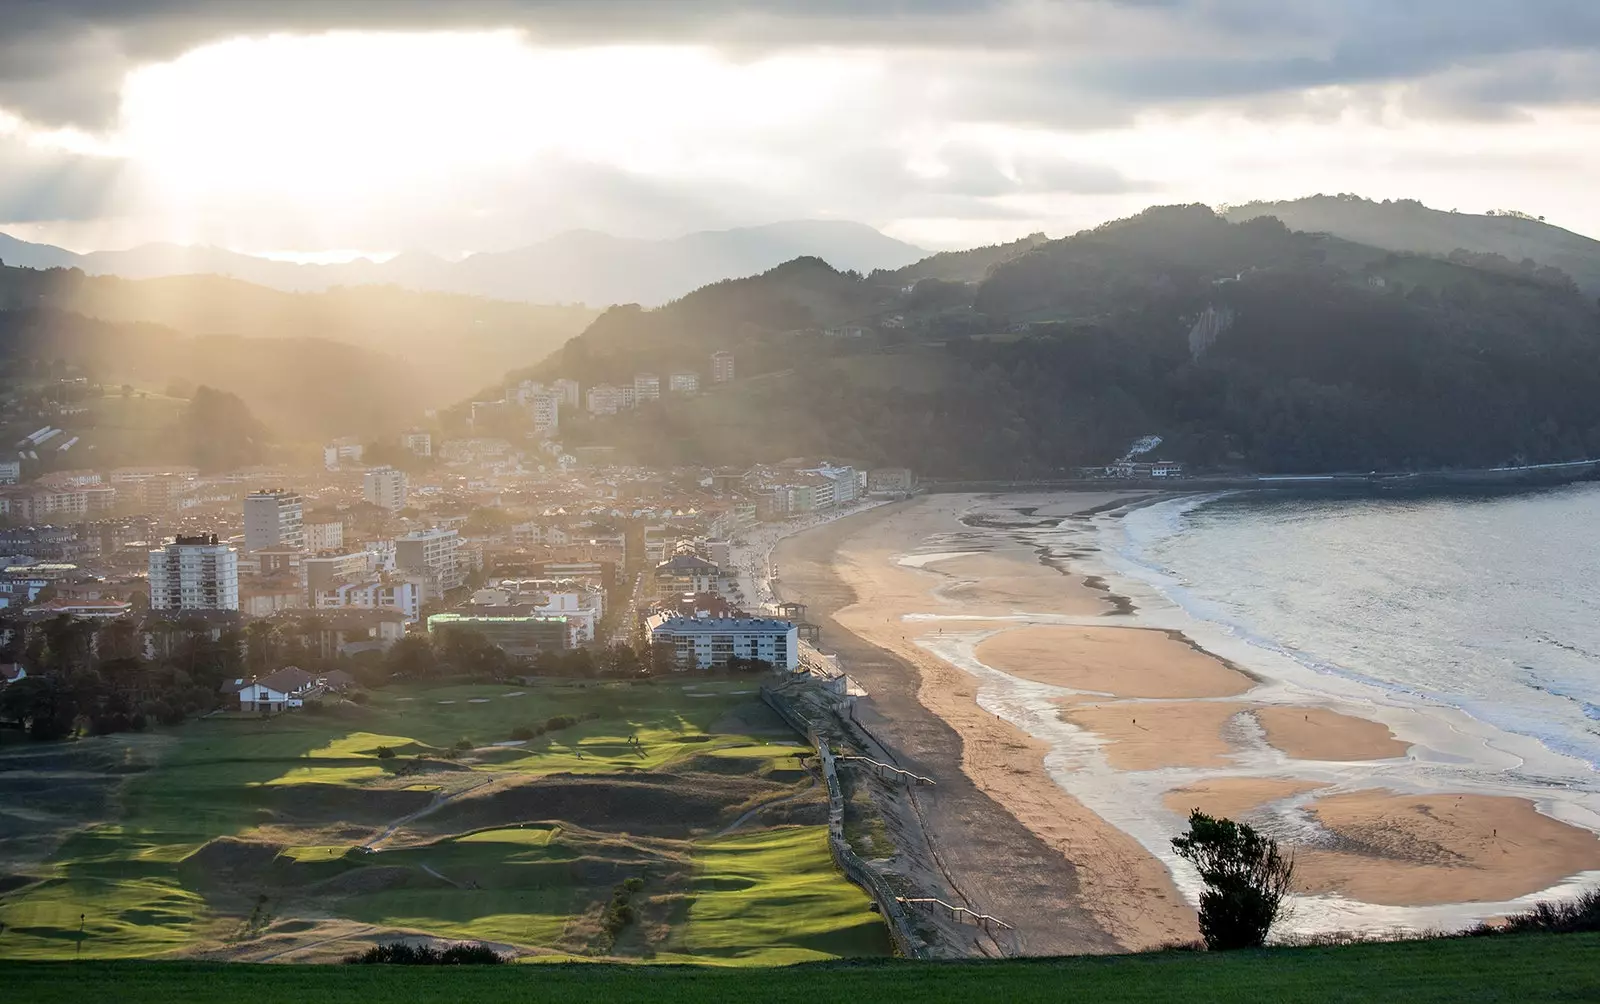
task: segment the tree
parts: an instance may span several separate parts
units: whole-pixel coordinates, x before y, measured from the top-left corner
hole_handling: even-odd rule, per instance
[[[1224,818],[1214,818],[1196,809],[1190,813],[1188,833],[1172,839],[1174,851],[1197,868],[1206,888],[1201,897],[1199,914],[1200,930],[1208,948],[1215,951],[1262,946],[1280,912],[1282,902],[1290,887],[1294,870],[1293,857],[1281,854],[1277,842],[1258,833],[1251,826]]]

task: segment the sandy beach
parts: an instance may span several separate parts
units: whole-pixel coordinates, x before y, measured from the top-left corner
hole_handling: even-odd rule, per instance
[[[880,508],[787,538],[774,551],[782,597],[811,603],[824,643],[868,689],[857,714],[882,744],[939,781],[941,799],[946,781],[971,785],[973,802],[945,814],[931,801],[926,823],[959,896],[1002,919],[1027,918],[1017,940],[1024,953],[1137,950],[1195,938],[1195,881],[1166,845],[1192,807],[1249,820],[1291,844],[1298,860],[1297,920],[1304,930],[1462,924],[1600,867],[1600,836],[1546,814],[1527,796],[1385,785],[1383,779],[1437,753],[1324,694],[1302,694],[1203,650],[1180,631],[1146,623],[1071,558],[1050,558],[1025,531],[1040,515],[1071,518],[1119,501],[1111,492],[1063,496],[931,496]],[[1045,872],[1054,904],[1040,906],[1037,883],[992,861],[997,831],[1012,833],[1013,859]]]

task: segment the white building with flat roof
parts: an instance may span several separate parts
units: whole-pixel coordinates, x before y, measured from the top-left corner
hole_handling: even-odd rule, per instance
[[[635,403],[651,400],[658,400],[661,395],[661,382],[658,375],[650,373],[638,373],[634,379],[633,386]]]
[[[711,357],[713,383],[720,383],[728,382],[734,379],[735,373],[734,355],[727,351],[716,351]]]
[[[551,390],[559,396],[563,408],[577,409],[580,405],[580,386],[578,381],[570,378],[562,378],[554,381],[551,385]]]
[[[149,551],[148,571],[151,609],[159,610],[239,610],[238,553],[231,545],[221,543],[214,534],[207,536],[181,536],[161,549]]]
[[[699,377],[696,373],[679,371],[669,375],[669,389],[673,394],[693,395],[699,391]]]
[[[339,520],[304,523],[305,549],[314,553],[339,550],[343,548],[344,540],[344,524]]]
[[[421,603],[421,591],[416,583],[408,580],[373,580],[343,583],[317,593],[315,606],[319,609],[364,609],[391,610],[404,616],[407,623],[419,620]]]
[[[799,665],[798,629],[792,622],[769,618],[695,618],[658,615],[648,618],[646,625],[648,639],[657,657],[666,659],[679,670],[712,668],[726,665],[732,658],[764,660],[780,670],[794,671]]]
[[[443,597],[445,592],[460,587],[466,580],[459,553],[461,542],[458,531],[454,529],[431,529],[411,532],[395,539],[395,565],[397,570],[424,576],[429,587],[422,599],[426,602]]]
[[[391,467],[380,467],[366,472],[363,481],[363,493],[366,501],[392,512],[405,507],[407,491],[407,479],[405,473]]]
[[[251,552],[270,547],[304,548],[305,544],[303,525],[303,499],[298,493],[280,489],[253,492],[244,498],[245,552]]]

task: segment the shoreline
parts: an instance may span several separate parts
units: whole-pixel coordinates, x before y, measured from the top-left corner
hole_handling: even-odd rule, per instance
[[[1519,744],[1429,709],[1376,700],[1351,681],[1307,680],[1270,660],[1194,633],[1192,620],[1148,586],[1121,574],[1103,550],[1095,528],[1150,495],[924,496],[831,532],[837,578],[852,591],[835,624],[897,659],[902,671],[869,685],[862,711],[877,702],[884,685],[911,691],[916,705],[958,732],[962,749],[934,769],[959,771],[1030,832],[1070,858],[1081,879],[1082,908],[1125,949],[1185,939],[1199,883],[1165,844],[1183,823],[1173,797],[1241,816],[1302,850],[1302,877],[1291,933],[1461,926],[1567,892],[1600,876],[1600,813],[1507,778]],[[1030,751],[1002,776],[974,758],[973,750],[1008,741]],[[1127,895],[1126,874],[1139,874],[1142,899]],[[1488,775],[1464,778],[1463,761]],[[1517,848],[1500,833],[1526,835]],[[1177,666],[1159,680],[1154,668]]]

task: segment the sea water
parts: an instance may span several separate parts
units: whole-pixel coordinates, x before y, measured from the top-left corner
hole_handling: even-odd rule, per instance
[[[1584,774],[1600,769],[1600,483],[1517,493],[1344,497],[1290,496],[1266,492],[1180,498],[1127,511],[1116,529],[1124,570],[1139,576],[1192,615],[1257,648],[1283,653],[1321,674],[1351,679],[1434,704],[1457,708],[1478,720],[1535,741],[1588,767],[1572,779],[1586,787]]]

